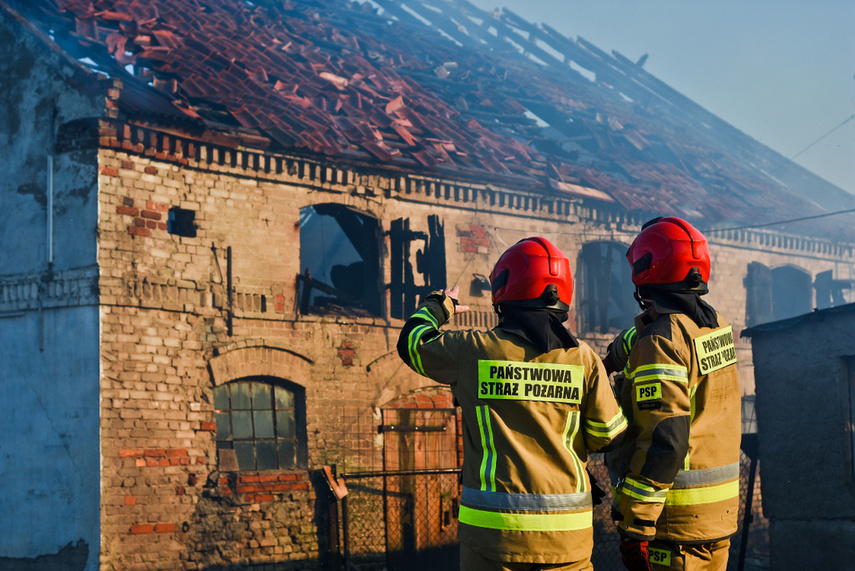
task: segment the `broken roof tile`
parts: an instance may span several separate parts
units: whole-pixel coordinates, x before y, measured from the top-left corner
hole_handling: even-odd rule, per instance
[[[845,205],[839,189],[810,178],[683,97],[619,55],[610,56],[584,40],[564,37],[547,25],[535,26],[507,10],[490,13],[446,0],[431,0],[429,9],[421,0],[383,2],[389,11],[377,10],[372,5],[321,0],[287,0],[274,4],[216,0],[202,4],[192,0],[55,0],[44,3],[14,2],[33,24],[63,40],[64,49],[120,77],[131,64],[138,79],[128,79],[120,101],[125,120],[177,122],[194,129],[206,121],[218,133],[228,120],[282,150],[307,150],[329,154],[361,152],[366,160],[434,168],[441,162],[444,173],[457,168],[530,178],[532,186],[600,201],[615,200],[624,209],[651,212],[691,212],[707,223],[819,214],[823,209],[780,184],[783,171],[794,173],[791,187],[817,186]],[[570,60],[596,77],[595,83],[566,64]],[[548,170],[568,179],[546,182],[539,177]],[[542,45],[566,57],[563,62],[552,56]],[[422,15],[423,21],[412,18],[402,7]],[[144,81],[162,89],[156,97]],[[729,202],[743,204],[745,208],[729,208]]]

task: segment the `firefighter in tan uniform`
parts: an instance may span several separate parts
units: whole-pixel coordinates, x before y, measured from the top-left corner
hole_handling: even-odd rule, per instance
[[[429,295],[404,325],[397,345],[400,356],[416,372],[449,386],[462,410],[464,456],[458,534],[461,544],[461,569],[471,571],[591,569],[592,535],[592,483],[586,471],[587,451],[604,448],[626,429],[626,421],[615,399],[599,357],[565,328],[572,292],[572,279],[566,255],[544,238],[527,238],[510,247],[499,259],[491,275],[493,305],[500,316],[499,326],[490,331],[439,331],[452,316],[469,308],[457,304],[457,287]]]
[[[607,464],[615,482],[619,516],[620,549],[624,565],[631,570],[685,569],[725,570],[730,539],[737,529],[741,424],[741,407],[733,332],[726,320],[699,296],[708,292],[710,260],[707,242],[702,233],[680,218],[658,218],[645,224],[627,252],[638,301],[644,312],[635,319],[635,328],[624,333],[610,346],[608,361],[621,368],[628,352],[628,359],[618,380],[620,402],[630,424],[621,447],[607,455]]]

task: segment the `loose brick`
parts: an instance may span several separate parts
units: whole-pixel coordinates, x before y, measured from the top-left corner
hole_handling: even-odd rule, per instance
[[[128,228],[128,233],[135,236],[146,237],[150,237],[150,231],[146,228],[140,228],[133,226]]]
[[[132,207],[121,205],[116,207],[117,213],[120,214],[132,216],[139,216],[139,209]]]

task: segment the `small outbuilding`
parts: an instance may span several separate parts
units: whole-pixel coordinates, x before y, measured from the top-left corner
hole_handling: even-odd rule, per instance
[[[855,385],[855,345],[851,339],[855,328],[855,304],[847,304],[745,329],[741,335],[751,338],[753,355],[764,515],[770,520],[771,569],[846,569],[852,566],[852,546],[855,542]]]

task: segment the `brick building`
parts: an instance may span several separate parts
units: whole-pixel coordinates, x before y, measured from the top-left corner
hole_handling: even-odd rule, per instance
[[[488,327],[495,323],[486,277],[500,252],[523,237],[541,234],[558,244],[574,263],[573,329],[601,351],[636,313],[623,253],[642,222],[659,213],[682,215],[707,232],[712,245],[711,303],[729,317],[736,329],[852,301],[854,234],[846,218],[827,214],[853,205],[853,197],[775,154],[662,85],[633,63],[540,26],[550,51],[532,42],[529,24],[509,14],[493,16],[443,2],[433,27],[411,15],[426,4],[381,2],[382,9],[332,2],[57,1],[39,4],[0,1],[0,75],[4,76],[1,204],[8,220],[0,229],[0,353],[6,397],[2,404],[0,528],[0,562],[31,569],[214,569],[278,564],[281,569],[328,568],[339,550],[335,504],[323,466],[351,475],[372,470],[445,469],[459,465],[454,408],[449,393],[405,369],[394,351],[397,334],[419,296],[432,288],[458,283],[472,309],[454,327]],[[750,343],[738,345],[743,389],[754,393]],[[453,520],[454,489],[442,489],[436,514]],[[442,537],[412,540],[426,547],[454,540],[446,528]],[[822,223],[770,224],[809,216],[825,217]],[[482,24],[443,28],[446,16]],[[401,426],[438,428],[436,434],[400,431]],[[508,47],[509,37],[540,62]],[[564,49],[566,62],[549,60]]]

